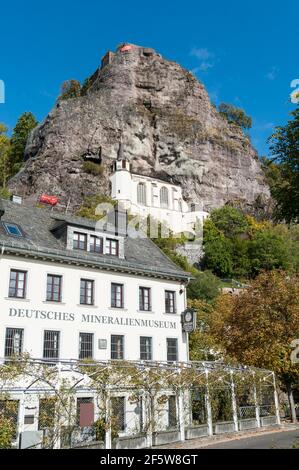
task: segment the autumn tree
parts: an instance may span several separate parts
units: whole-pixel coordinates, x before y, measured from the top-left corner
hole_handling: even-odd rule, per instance
[[[222,345],[226,354],[243,364],[273,370],[280,380],[282,386],[288,395],[293,420],[296,421],[296,414],[293,395],[293,390],[299,383],[299,364],[292,359],[292,341],[299,339],[299,277],[295,275],[288,275],[282,271],[262,272],[252,283],[251,287],[237,296],[223,295],[217,300],[210,325],[210,330],[215,342]]]
[[[81,96],[81,85],[79,81],[72,79],[71,80],[67,80],[62,83],[61,88],[61,94],[59,98],[59,99],[64,100],[70,99],[71,98],[75,98]]]

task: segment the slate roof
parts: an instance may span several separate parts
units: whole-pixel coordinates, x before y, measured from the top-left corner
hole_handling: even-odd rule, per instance
[[[133,239],[129,237],[125,237],[124,248],[125,258],[121,259],[107,255],[92,254],[88,252],[71,250],[67,249],[63,239],[57,239],[51,231],[59,224],[65,222],[70,225],[82,226],[89,230],[95,229],[95,222],[91,220],[66,214],[56,213],[47,209],[38,208],[0,199],[0,257],[3,249],[8,253],[16,255],[85,266],[147,276],[181,280],[186,280],[192,276],[182,270],[171,261],[150,239],[144,238]],[[21,228],[24,236],[19,238],[8,235],[1,222],[8,222],[16,224]],[[1,205],[4,212],[1,218]]]

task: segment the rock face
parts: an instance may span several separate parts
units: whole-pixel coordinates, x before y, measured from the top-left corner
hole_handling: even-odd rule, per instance
[[[256,199],[268,198],[269,192],[255,152],[248,139],[237,126],[230,124],[219,114],[211,103],[204,87],[192,74],[174,62],[166,60],[154,50],[131,45],[106,55],[101,66],[90,79],[88,88],[84,96],[58,101],[43,123],[32,132],[26,147],[25,166],[10,182],[10,190],[34,202],[42,192],[59,196],[62,203],[69,201],[73,209],[79,206],[84,196],[100,193],[110,194],[109,179],[112,161],[116,158],[120,138],[123,142],[125,155],[131,160],[134,172],[157,177],[181,185],[186,199],[200,204],[206,211],[229,202],[237,202],[249,206],[253,205]],[[88,174],[84,158],[87,154],[101,160],[102,174]]]

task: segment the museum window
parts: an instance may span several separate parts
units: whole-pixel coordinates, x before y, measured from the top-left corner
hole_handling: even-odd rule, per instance
[[[62,276],[58,275],[47,274],[47,289],[46,300],[49,301],[57,302],[61,302],[62,290]]]
[[[5,347],[5,357],[10,357],[19,355],[22,353],[23,339],[23,329],[13,328],[6,328]]]
[[[172,362],[174,362],[178,361],[178,342],[176,338],[168,338],[166,339],[167,343],[167,361]]]
[[[142,205],[146,205],[146,187],[145,183],[138,183],[137,188],[137,203]]]
[[[90,252],[93,253],[102,254],[103,252],[103,238],[91,235],[89,239],[89,244]]]
[[[115,427],[117,432],[120,432],[125,430],[125,397],[112,397],[111,400],[111,413],[115,420]]]
[[[87,234],[86,234],[79,232],[74,232],[73,235],[73,249],[76,250],[87,250]]]
[[[143,360],[151,361],[152,359],[152,338],[150,337],[140,337],[140,359]]]
[[[91,333],[79,333],[79,359],[89,359],[93,358],[93,336],[95,336]]]
[[[113,283],[111,285],[111,307],[114,308],[123,308],[124,306],[124,296],[123,294],[124,288],[123,284],[119,284]]]
[[[59,359],[59,355],[60,331],[46,330],[44,333],[43,355],[44,360],[45,359]]]
[[[82,279],[80,281],[80,304],[83,305],[93,305],[94,303],[94,280]]]
[[[11,270],[10,272],[9,293],[9,297],[20,298],[25,298],[26,294],[26,290],[27,272],[25,271],[15,270]]]
[[[146,287],[139,287],[139,310],[144,311],[151,311],[151,289]]]
[[[169,199],[168,190],[164,185],[160,190],[160,204],[161,208],[168,208],[169,204]]]
[[[124,336],[120,335],[111,335],[111,359],[124,359]]]
[[[168,313],[176,313],[176,295],[175,291],[171,291],[167,290],[165,292],[165,312]]]
[[[107,238],[106,241],[105,250],[106,254],[114,256],[118,256],[119,250],[119,244],[118,240],[114,239]]]

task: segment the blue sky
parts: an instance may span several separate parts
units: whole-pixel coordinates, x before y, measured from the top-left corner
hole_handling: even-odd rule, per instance
[[[83,80],[99,66],[101,56],[109,49],[115,49],[120,42],[129,42],[154,48],[166,58],[176,61],[194,73],[205,85],[214,103],[229,102],[244,109],[253,118],[252,141],[260,154],[266,155],[268,151],[266,140],[271,133],[273,126],[286,123],[289,112],[296,106],[289,101],[291,80],[299,79],[298,40],[298,3],[293,0],[252,1],[247,3],[239,1],[175,1],[151,0],[151,2],[113,0],[113,2],[65,0],[46,2],[34,0],[12,1],[0,4],[0,79],[5,82],[6,90],[5,103],[0,105],[0,122],[4,122],[12,129],[19,115],[25,111],[32,111],[40,121],[50,110],[59,92],[60,85],[64,80],[73,78]]]

